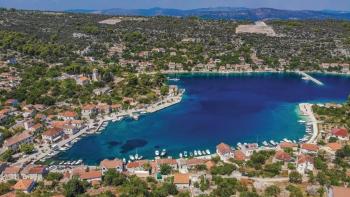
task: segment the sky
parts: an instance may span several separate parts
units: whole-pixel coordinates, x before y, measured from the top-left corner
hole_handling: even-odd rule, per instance
[[[293,10],[333,10],[350,11],[350,0],[0,0],[0,7],[23,9],[48,10],[52,10],[59,11],[71,9],[90,9],[97,10],[113,8],[122,8],[129,9],[148,8],[156,7],[167,8],[186,9],[216,7],[237,7],[258,8],[263,7]]]

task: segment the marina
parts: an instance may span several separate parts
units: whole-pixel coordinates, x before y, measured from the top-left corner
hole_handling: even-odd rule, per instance
[[[58,160],[76,160],[82,158],[86,164],[94,164],[99,162],[101,158],[124,158],[129,161],[132,154],[135,160],[135,149],[137,149],[138,156],[148,160],[158,157],[166,158],[170,157],[175,158],[197,157],[210,155],[206,150],[213,153],[217,144],[224,140],[233,145],[239,142],[252,143],[258,143],[260,147],[272,148],[278,145],[281,141],[297,143],[309,142],[313,143],[316,138],[314,132],[316,128],[309,111],[301,110],[299,104],[311,101],[316,102],[324,102],[328,100],[337,100],[346,98],[346,94],[350,89],[346,84],[347,78],[340,79],[336,76],[316,76],[328,86],[319,86],[312,83],[304,83],[297,74],[252,74],[250,75],[192,75],[176,76],[181,80],[169,82],[184,88],[186,92],[181,102],[168,108],[152,113],[153,109],[147,109],[147,115],[141,111],[137,111],[138,121],[131,117],[135,112],[124,114],[123,119],[119,121],[110,121],[101,134],[84,137],[67,150],[52,157]],[[291,84],[287,90],[281,92],[275,91],[284,89],[286,83]],[[166,154],[162,155],[163,149],[166,149]],[[264,83],[264,89],[259,85]],[[305,94],[305,92],[312,92],[312,94]],[[171,105],[164,102],[164,106]],[[253,119],[255,124],[250,124]]]

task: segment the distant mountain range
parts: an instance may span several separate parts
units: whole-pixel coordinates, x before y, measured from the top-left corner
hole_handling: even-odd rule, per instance
[[[224,19],[247,20],[251,20],[276,19],[339,19],[350,20],[350,12],[339,11],[325,10],[321,11],[301,10],[293,11],[295,10],[283,10],[268,8],[259,8],[255,9],[243,8],[220,7],[216,8],[202,8],[189,10],[171,9],[161,8],[139,9],[121,9],[117,8],[101,10],[84,10],[80,9],[74,10],[67,10],[67,12],[82,13],[90,13],[112,15],[137,16],[167,16],[184,17],[195,16],[207,19]]]

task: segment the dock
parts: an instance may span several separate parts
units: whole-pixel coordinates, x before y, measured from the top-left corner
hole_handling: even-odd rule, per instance
[[[306,73],[302,71],[298,71],[297,73],[302,75],[305,80],[309,80],[317,84],[318,85],[322,85],[320,86],[324,85],[322,82]]]

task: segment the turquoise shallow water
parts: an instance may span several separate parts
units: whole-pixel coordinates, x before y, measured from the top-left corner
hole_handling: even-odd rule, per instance
[[[166,148],[169,154],[176,156],[182,151],[204,150],[208,148],[213,152],[217,143],[224,142],[234,145],[238,142],[261,142],[265,140],[299,139],[305,134],[304,125],[298,123],[299,117],[297,111],[297,105],[301,102],[317,102],[334,101],[341,102],[345,100],[350,92],[350,78],[346,77],[331,75],[313,74],[320,80],[325,83],[325,87],[301,80],[300,76],[293,74],[277,74],[266,73],[262,74],[236,74],[226,75],[210,74],[182,75],[178,76],[181,80],[177,84],[187,90],[181,103],[151,114],[144,115],[137,121],[127,119],[116,123],[110,123],[103,133],[83,138],[67,151],[57,155],[55,159],[64,160],[72,160],[83,159],[85,164],[95,164],[105,158],[128,158],[128,155],[137,153],[147,158],[153,158],[155,149]]]

